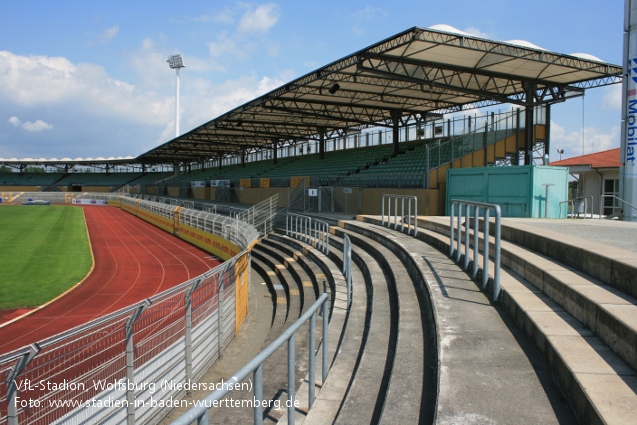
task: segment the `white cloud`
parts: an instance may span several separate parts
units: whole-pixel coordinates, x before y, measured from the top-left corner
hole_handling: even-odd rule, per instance
[[[352,14],[355,22],[353,29],[353,32],[358,35],[362,35],[364,33],[364,29],[367,24],[371,22],[379,22],[383,20],[388,14],[386,11],[380,8],[367,5],[364,9],[362,9],[357,11]]]
[[[148,113],[149,107],[158,101],[156,94],[141,92],[132,85],[122,81],[110,78],[102,66],[87,63],[73,64],[68,59],[60,57],[30,56],[21,56],[5,51],[0,51],[0,96],[23,107],[56,106],[68,102],[101,115],[115,115],[127,120],[147,123],[157,118]]]
[[[240,49],[239,49],[235,40],[228,36],[228,32],[225,32],[217,35],[217,42],[209,42],[208,45],[210,55],[214,58],[220,57],[226,54],[231,54],[239,56],[244,56]]]
[[[485,32],[484,32],[477,28],[473,27],[468,27],[463,31],[471,35],[482,38],[487,39],[495,39],[495,37]]]
[[[22,124],[22,126],[26,131],[33,132],[38,132],[46,130],[50,130],[53,129],[53,125],[47,123],[41,120],[37,120],[34,122],[30,122],[28,121]]]
[[[102,32],[100,36],[100,38],[103,43],[107,43],[118,35],[120,29],[119,25],[115,25],[115,26],[109,28]]]
[[[0,116],[10,117],[6,125],[25,130],[22,137],[10,141],[0,132],[1,148],[4,157],[82,157],[138,155],[172,139],[174,135],[174,73],[164,64],[169,52],[163,52],[148,38],[136,53],[129,56],[129,64],[139,73],[141,81],[135,84],[113,78],[101,66],[85,63],[73,63],[64,57],[23,56],[0,50]],[[237,75],[230,80],[216,83],[189,70],[211,66],[213,59],[187,58],[188,67],[183,70],[181,84],[181,132],[186,132],[283,84],[284,74],[274,77],[255,74]],[[46,144],[38,132],[52,129],[55,122],[55,130],[46,135]],[[23,122],[19,117],[28,115],[40,119]]]
[[[201,15],[194,20],[200,22],[216,22],[221,23],[230,24],[235,23],[234,12],[228,8],[225,9],[215,14],[209,14]]]
[[[369,5],[362,9],[354,12],[353,16],[356,20],[360,21],[375,22],[379,22],[387,16],[387,12],[381,8],[370,6]]]
[[[20,127],[29,132],[38,132],[46,130],[50,130],[53,129],[53,125],[47,123],[41,120],[37,120],[34,122],[28,121],[23,123],[17,116],[13,116],[9,119],[9,123],[16,127]]]
[[[245,33],[250,33],[254,32],[259,33],[265,33],[277,23],[280,17],[279,5],[275,3],[268,3],[254,8],[250,6],[241,18],[238,30]]]
[[[551,120],[551,152],[549,152],[552,161],[558,158],[556,149],[563,149],[564,153],[562,159],[603,151],[619,147],[620,129],[618,125],[610,128],[608,133],[601,133],[597,127],[585,127],[582,135],[582,129],[576,130],[568,131],[563,127]]]

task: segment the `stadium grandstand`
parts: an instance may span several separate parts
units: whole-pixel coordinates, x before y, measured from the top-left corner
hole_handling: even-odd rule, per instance
[[[41,412],[16,406],[1,423],[264,423],[634,423],[637,398],[637,270],[631,261],[637,246],[591,248],[589,235],[577,225],[541,227],[537,221],[506,217],[505,205],[450,199],[454,171],[469,169],[539,170],[550,147],[551,106],[584,95],[585,90],[622,82],[622,68],[585,55],[566,55],[541,49],[522,42],[498,42],[468,35],[446,26],[410,29],[329,64],[230,111],[135,158],[58,160],[0,159],[0,163],[14,171],[0,174],[2,198],[14,204],[26,196],[64,203],[101,200],[221,257],[225,262],[208,273],[64,336],[90,339],[119,328],[118,371],[100,370],[126,382],[250,382],[249,388],[182,387],[155,392],[147,388],[112,388],[90,396],[129,401],[126,407],[71,409]],[[48,365],[64,357],[65,344],[59,336],[0,357],[0,370],[10,377],[46,375]],[[153,325],[168,318],[160,305],[177,305],[183,317],[161,337]],[[541,205],[547,219],[550,182],[539,185],[546,197],[529,192],[528,211]],[[594,234],[596,244],[612,244],[617,235],[635,233],[626,225]],[[185,400],[159,408],[133,400]],[[0,398],[16,397],[15,378]],[[104,343],[95,339],[90,343],[71,342],[98,350]],[[218,403],[229,394],[240,406]],[[141,316],[147,327],[131,331]],[[85,364],[104,360],[101,353]],[[48,358],[38,361],[40,347]],[[134,345],[137,335],[147,344]]]

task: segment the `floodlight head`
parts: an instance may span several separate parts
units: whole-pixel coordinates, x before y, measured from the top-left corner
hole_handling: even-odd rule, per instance
[[[177,55],[173,55],[169,56],[167,62],[169,63],[169,67],[172,69],[177,69],[185,67],[184,63],[183,62],[183,58],[181,54],[175,54]]]

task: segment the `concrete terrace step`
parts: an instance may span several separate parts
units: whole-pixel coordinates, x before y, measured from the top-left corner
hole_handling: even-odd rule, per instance
[[[577,269],[595,269],[599,275],[609,275],[613,274],[603,268],[611,268],[612,264],[608,262],[594,266],[589,265],[576,268],[564,264],[552,258],[515,243],[503,240],[501,244],[501,264],[510,268],[547,295],[561,307],[592,331],[608,345],[631,367],[637,370],[637,299]],[[555,243],[559,246],[574,246],[568,242],[568,236],[553,233],[553,239],[549,237],[552,232],[545,232],[543,236],[528,235],[521,237],[521,231],[516,231],[517,239],[524,242],[538,238],[544,239],[545,252],[557,249],[550,246]],[[599,260],[598,256],[586,256],[593,261]],[[426,227],[430,220],[420,220]],[[438,229],[446,230],[444,225],[437,225]],[[631,271],[637,276],[637,267]],[[530,245],[537,246],[538,242],[531,242]]]
[[[283,242],[281,242],[270,237],[266,237],[261,240],[262,244],[275,248],[286,256],[286,258],[291,258],[302,268],[309,280],[302,280],[302,284],[305,291],[309,292],[314,291],[314,299],[318,298],[319,294],[323,292],[323,281],[325,280],[325,276],[321,268],[311,259],[302,252]]]
[[[459,267],[444,254],[425,241],[429,240],[435,244],[434,232],[421,230],[418,239],[371,223],[381,223],[373,218],[364,218],[368,223],[345,223],[346,227],[363,227],[370,235],[388,245],[412,268],[424,277],[435,315],[439,355],[439,389],[436,411],[436,423],[577,423],[571,411],[550,376],[550,372],[529,342],[500,308],[491,304],[488,299]]]
[[[315,249],[310,245],[292,238],[285,236],[284,233],[270,233],[265,240],[277,242],[285,246],[289,246],[291,250],[286,251],[299,261],[307,271],[312,271],[309,274],[311,278],[315,278],[319,294],[326,291],[332,293],[334,292],[335,283],[335,279],[339,279],[342,275],[340,269],[333,262],[328,260],[321,252]],[[316,273],[316,267],[320,268],[320,272]]]
[[[501,227],[502,238],[554,259],[565,265],[575,268],[637,299],[637,258],[635,252],[598,242],[594,242],[577,237],[530,225],[515,219],[504,219]]]
[[[283,266],[290,274],[293,278],[296,284],[296,288],[290,291],[298,290],[301,304],[301,314],[316,301],[317,297],[313,282],[300,264],[298,264],[296,259],[287,255],[276,246],[271,244],[261,243],[255,246],[255,251],[262,252],[267,254],[278,263],[275,267]]]
[[[352,267],[352,301],[346,317],[346,324],[337,345],[338,355],[331,364],[330,373],[305,421],[308,424],[331,424],[335,421],[358,368],[368,335],[368,315],[372,311],[367,309],[371,301],[371,296],[368,292],[364,272],[353,262]],[[328,257],[341,267],[343,257],[342,244],[335,238],[331,236],[330,241],[331,245]]]
[[[392,328],[394,329],[390,336],[389,358],[394,357],[386,367],[391,367],[391,374],[380,418],[380,423],[427,423],[433,421],[435,405],[436,392],[431,390],[436,384],[436,370],[431,368],[435,363],[435,345],[435,339],[428,340],[425,319],[427,311],[421,303],[422,282],[414,281],[398,257],[392,251],[376,241],[369,238],[358,228],[350,228],[345,225],[345,229],[335,228],[336,235],[348,234],[353,244],[358,245],[373,256],[378,261],[386,275],[388,287]]]
[[[317,281],[329,280],[333,295],[328,333],[329,343],[328,348],[329,356],[329,364],[334,364],[343,349],[344,333],[349,327],[346,300],[345,283],[339,268],[327,257],[323,253],[304,243],[281,235],[271,234],[267,236],[272,244],[278,244],[281,250],[291,253],[299,263],[309,265],[311,260],[314,266],[309,268],[314,270],[318,267],[327,274],[317,273],[315,277]],[[336,383],[337,379],[331,370],[325,383],[321,379],[322,366],[320,360],[322,347],[317,344],[317,372],[315,389],[317,398],[311,412],[315,410],[324,412],[327,416],[332,414],[333,403],[330,403],[332,392],[323,390],[331,380]],[[295,419],[296,423],[303,423],[308,410],[308,382],[306,378],[298,388],[296,396],[300,404],[296,411]],[[281,423],[287,423],[287,415],[285,411],[279,421]]]
[[[264,264],[270,273],[273,271],[279,279],[286,294],[288,309],[286,319],[286,321],[289,321],[288,325],[294,322],[301,314],[301,293],[296,282],[287,268],[263,250],[259,249],[257,244],[252,251],[253,258],[257,259]]]
[[[354,423],[378,423],[385,400],[385,395],[391,373],[391,360],[389,348],[395,333],[392,329],[391,316],[392,316],[388,283],[384,272],[377,260],[360,247],[352,245],[352,259],[363,276],[366,288],[365,329],[356,361],[357,365],[353,375],[347,383],[347,389],[343,399],[339,403],[341,408],[337,412],[335,423],[347,424]],[[360,300],[360,292],[356,290],[353,294],[354,299]],[[335,243],[336,239],[331,239],[331,243]],[[323,423],[320,419],[314,423]]]
[[[284,287],[288,284],[281,279],[281,275],[271,271],[269,266],[253,256],[252,261],[252,267],[264,280],[276,300],[276,308],[271,326],[261,348],[265,348],[277,338],[290,324],[287,306],[287,296]],[[280,400],[284,403],[285,395],[284,389],[287,383],[287,368],[286,364],[287,354],[286,346],[284,345],[272,355],[264,365],[263,370],[264,383],[263,392],[264,398],[270,400]],[[210,413],[210,424],[247,423],[252,421],[253,413],[251,409],[239,409],[235,407],[225,406],[217,408],[211,408]],[[235,400],[250,400],[254,397],[251,391],[234,390],[227,396]],[[265,423],[274,423],[282,413],[275,409],[267,409],[265,413]],[[226,379],[236,371],[227,371]],[[302,345],[296,349],[304,349]],[[298,371],[296,375],[300,378]]]
[[[637,377],[634,370],[597,336],[537,287],[513,271],[503,268],[501,272],[501,283],[503,291],[503,307],[514,317],[516,322],[530,338],[542,355],[553,376],[577,417],[581,423],[595,423],[621,424],[635,422],[634,407],[637,403]],[[442,234],[424,229],[418,237],[440,247],[444,252],[448,252],[448,226],[441,218],[431,219],[437,223],[431,227],[443,232]],[[557,268],[563,273],[569,270],[555,261],[548,261],[540,256],[546,269],[539,276],[549,274]],[[502,258],[519,248],[513,245],[506,248],[511,250],[503,254]]]
[[[276,328],[273,332],[278,332],[282,331],[284,325],[288,314],[287,301],[287,295],[283,285],[279,280],[275,272],[271,271],[266,265],[256,258],[252,258],[252,267],[266,284],[270,293],[273,307],[272,310],[272,328]]]

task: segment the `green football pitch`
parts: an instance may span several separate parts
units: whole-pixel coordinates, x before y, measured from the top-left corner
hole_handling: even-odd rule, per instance
[[[92,268],[92,260],[83,212],[81,208],[66,206],[0,206],[0,309],[39,306],[56,297],[83,279]]]

